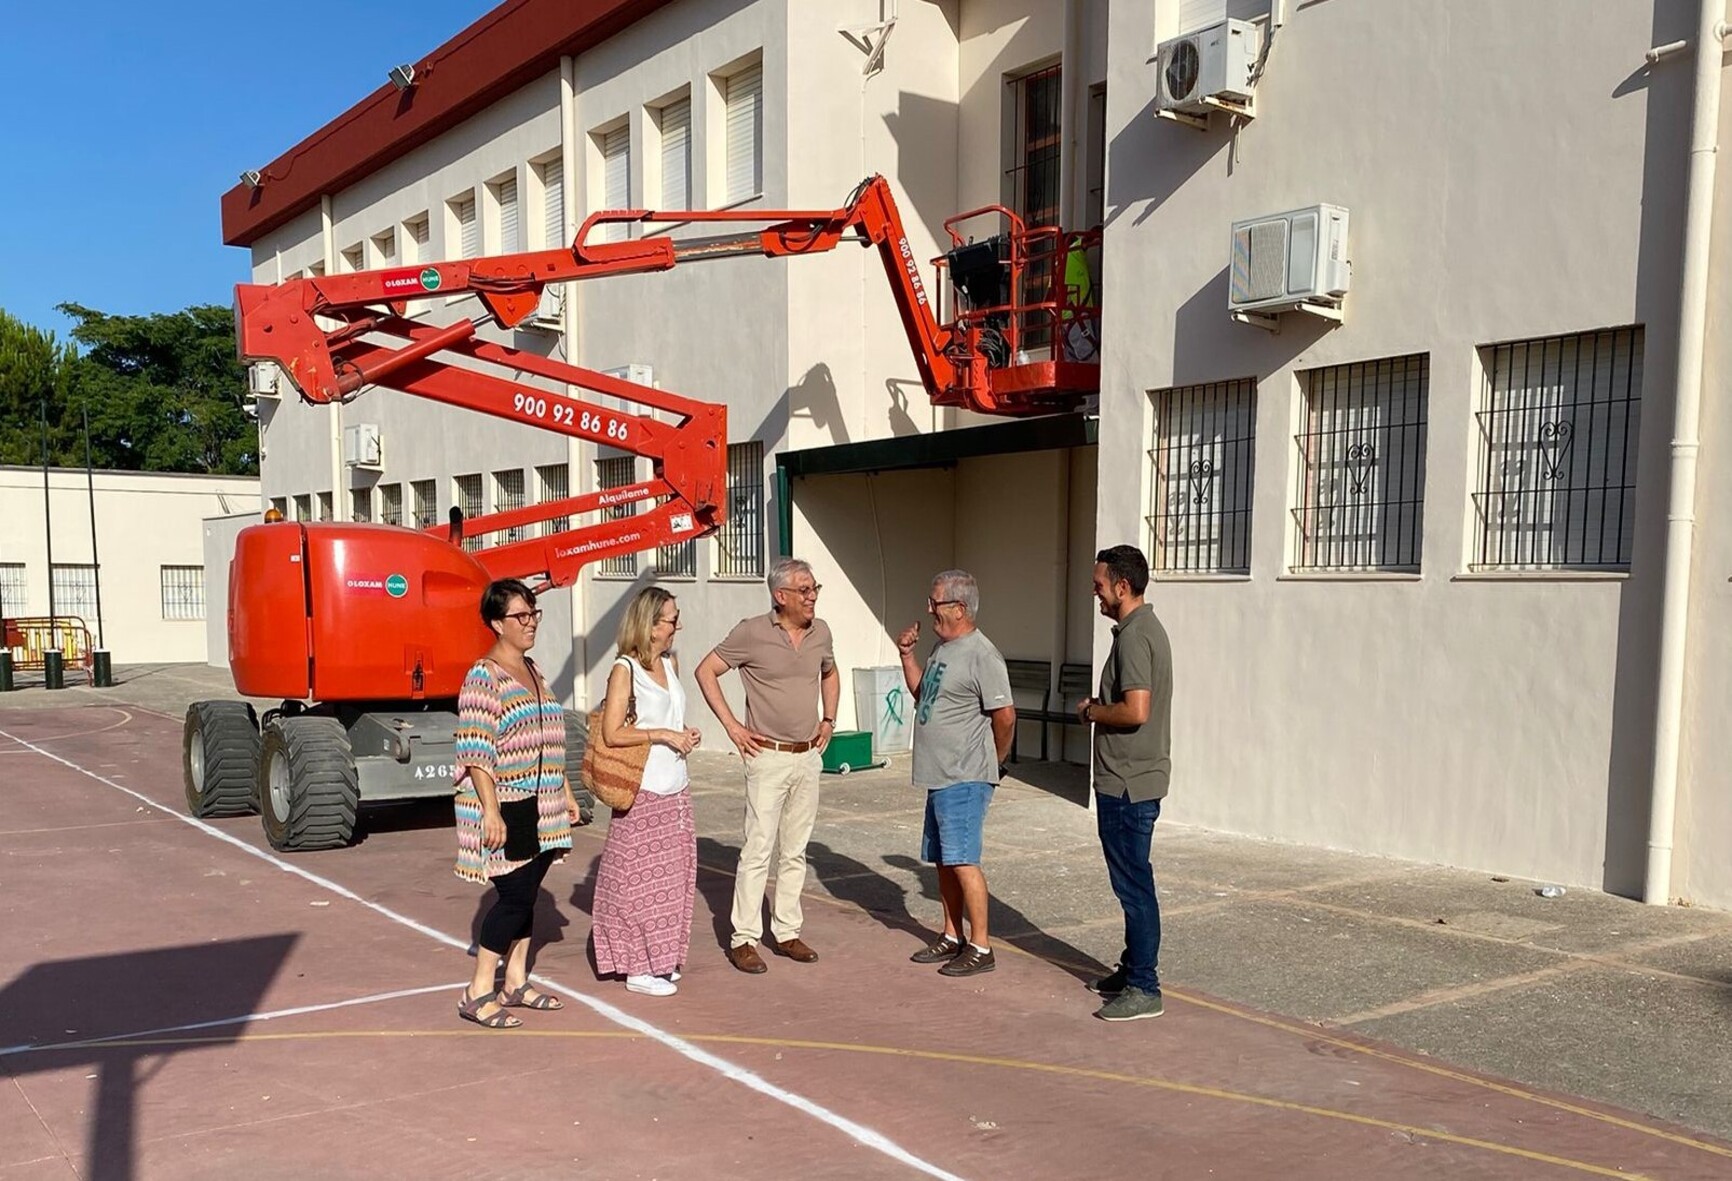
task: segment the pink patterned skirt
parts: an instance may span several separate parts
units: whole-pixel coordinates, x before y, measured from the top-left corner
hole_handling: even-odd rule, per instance
[[[592,931],[598,972],[628,975],[665,975],[683,966],[689,948],[697,869],[695,827],[689,790],[668,797],[641,792],[628,812],[612,816],[599,864],[592,916]]]

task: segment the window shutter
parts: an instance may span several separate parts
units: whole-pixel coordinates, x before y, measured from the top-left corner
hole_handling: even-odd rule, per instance
[[[605,134],[603,144],[604,168],[604,184],[603,203],[606,210],[617,210],[629,207],[630,151],[630,126],[622,126]],[[606,241],[622,239],[626,231],[622,223],[614,223],[607,226]]]
[[[563,166],[562,159],[555,159],[540,166],[544,197],[544,248],[550,249],[568,245],[564,225]]]
[[[472,195],[454,202],[452,207],[458,223],[460,252],[459,257],[464,258],[478,257],[479,251],[479,240],[475,201]]]
[[[502,179],[496,187],[500,216],[500,229],[501,253],[514,253],[523,250],[519,207],[517,178],[513,175]]]
[[[761,64],[756,64],[728,77],[725,87],[727,179],[726,198],[729,202],[745,199],[759,193],[762,188],[762,148],[763,126]]]
[[[668,105],[661,110],[660,123],[662,142],[660,207],[666,209],[691,209],[690,158],[691,141],[690,134],[691,110],[689,98]]]

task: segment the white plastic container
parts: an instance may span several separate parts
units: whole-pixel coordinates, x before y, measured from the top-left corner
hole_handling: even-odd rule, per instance
[[[911,751],[914,703],[913,696],[907,689],[900,665],[853,669],[857,729],[872,732],[874,753],[879,756]]]

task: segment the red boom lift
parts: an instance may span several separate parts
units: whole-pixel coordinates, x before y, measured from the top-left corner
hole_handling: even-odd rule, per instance
[[[1004,416],[1072,410],[1098,391],[1098,314],[1081,265],[1100,235],[1027,227],[1002,206],[970,211],[945,223],[952,248],[938,260],[955,311],[945,320],[934,309],[886,180],[869,177],[840,209],[817,211],[606,211],[587,218],[570,248],[236,287],[238,349],[243,361],[274,361],[307,403],[344,402],[377,385],[651,457],[653,478],[637,484],[466,519],[453,508],[451,524],[418,531],[388,525],[282,522],[250,526],[239,534],[229,576],[229,660],[239,694],[283,701],[259,719],[246,701],[205,701],[189,707],[184,730],[184,777],[188,808],[202,818],[259,811],[270,843],[280,850],[332,848],[351,840],[360,802],[450,794],[455,695],[467,668],[493,639],[476,614],[481,592],[492,578],[521,577],[545,587],[570,585],[586,562],[709,535],[726,515],[726,407],[688,399],[484,340],[476,332],[485,323],[514,328],[537,310],[546,284],[669,269],[683,262],[750,254],[779,257],[828,252],[847,240],[878,247],[923,381],[934,403]],[[644,510],[469,553],[461,540],[646,503]],[[596,226],[617,223],[720,223],[716,235],[591,242]],[[441,327],[409,317],[411,303],[461,294],[477,296],[482,313]],[[575,386],[661,413],[635,414],[596,405],[565,392]],[[962,224],[997,216],[1004,230],[983,242],[964,241]],[[574,763],[582,744],[581,716],[567,712],[568,752]],[[534,375],[534,385],[504,377],[505,371]]]

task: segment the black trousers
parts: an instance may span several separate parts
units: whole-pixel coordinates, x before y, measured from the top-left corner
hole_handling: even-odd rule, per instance
[[[535,902],[542,882],[554,858],[553,852],[544,852],[508,874],[492,879],[498,898],[482,922],[478,944],[487,951],[503,956],[508,952],[510,944],[531,934]]]

